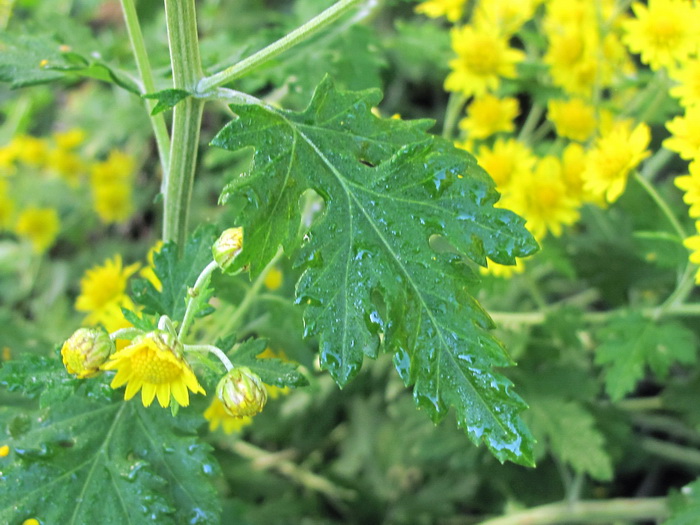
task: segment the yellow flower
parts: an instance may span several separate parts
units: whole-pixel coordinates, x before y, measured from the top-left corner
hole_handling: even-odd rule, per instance
[[[693,264],[700,266],[700,235],[695,235],[687,238],[683,241],[684,246],[692,251],[689,257],[689,261]],[[695,279],[695,283],[700,285],[700,269],[696,272]],[[696,224],[696,232],[700,230],[700,220]]]
[[[53,244],[60,230],[60,222],[58,214],[54,208],[42,208],[30,207],[21,212],[17,220],[15,227],[15,231],[19,236],[27,239],[31,242],[33,249],[36,253],[43,253]]]
[[[524,144],[512,138],[506,139],[497,138],[492,148],[482,147],[478,150],[477,158],[479,163],[489,174],[495,182],[499,191],[506,191],[512,182],[531,172],[534,167],[536,160],[531,150]]]
[[[517,32],[523,24],[533,16],[536,5],[541,2],[538,0],[490,0],[487,2],[478,2],[474,15],[474,25],[478,27],[492,27],[497,28],[500,33],[504,35],[511,35]]]
[[[467,110],[467,117],[461,120],[459,124],[459,128],[467,132],[470,139],[483,139],[499,132],[511,132],[515,129],[513,121],[519,112],[519,108],[517,99],[511,97],[499,98],[490,94],[486,94],[473,100]]]
[[[79,128],[74,128],[60,132],[55,132],[53,136],[54,140],[59,149],[68,150],[74,149],[81,145],[84,141],[86,136],[85,131]]]
[[[280,288],[283,282],[283,275],[281,270],[276,267],[272,267],[268,272],[264,279],[263,283],[266,288],[271,291],[274,291]]]
[[[9,455],[10,451],[10,447],[7,445],[4,445],[0,446],[0,457],[6,457]]]
[[[19,135],[13,139],[13,146],[15,149],[16,158],[25,164],[34,167],[43,166],[45,161],[48,148],[45,140],[35,137],[27,135]]]
[[[516,274],[521,274],[524,270],[524,265],[521,259],[516,258],[516,265],[503,265],[490,260],[488,260],[488,267],[479,267],[479,270],[482,275],[490,275],[501,278],[509,278]]]
[[[210,405],[203,414],[204,418],[209,422],[209,430],[212,432],[216,430],[221,426],[226,434],[240,433],[243,429],[253,423],[253,418],[249,416],[239,417],[235,417],[229,414],[223,403],[215,395]]]
[[[685,192],[683,199],[685,203],[690,206],[689,212],[689,216],[693,218],[700,217],[700,160],[695,160],[689,164],[689,174],[676,177],[674,182],[677,187]]]
[[[118,223],[127,220],[133,212],[133,207],[132,188],[128,183],[122,182],[116,182],[109,184],[93,185],[93,206],[95,211],[101,220],[105,223]]]
[[[0,229],[7,229],[11,226],[14,207],[14,202],[10,196],[7,182],[4,178],[0,178]]]
[[[589,154],[586,170],[583,175],[585,190],[596,196],[604,197],[607,202],[611,203],[618,199],[625,189],[628,176],[650,153],[647,149],[650,141],[650,131],[647,124],[641,123],[631,130],[631,124],[626,121],[617,124],[608,132],[597,139],[594,149]]]
[[[181,406],[189,406],[189,389],[194,393],[205,393],[192,370],[176,348],[177,344],[173,337],[164,332],[154,331],[134,339],[130,345],[114,353],[102,368],[106,370],[118,370],[110,385],[116,389],[126,384],[125,400],[131,399],[140,390],[143,405],[148,407],[156,396],[160,405],[167,408],[173,400]]]
[[[135,168],[135,162],[132,157],[118,150],[112,150],[105,161],[94,164],[91,169],[91,183],[95,186],[99,186],[107,184],[120,183],[133,179]]]
[[[570,225],[577,221],[579,217],[578,209],[580,202],[568,195],[562,176],[561,165],[558,159],[552,155],[539,159],[534,173],[530,173],[516,182],[509,193],[505,195],[499,206],[511,209],[526,219],[526,228],[538,239],[543,238],[548,231],[557,236],[561,235],[564,225]]]
[[[48,152],[46,161],[47,165],[50,169],[61,177],[73,187],[77,186],[81,178],[86,172],[86,166],[81,157],[72,151],[60,148],[55,148]]]
[[[583,174],[586,168],[587,158],[586,152],[580,144],[576,143],[570,143],[565,148],[561,155],[562,178],[566,187],[567,194],[572,198],[582,202],[592,202],[599,205],[603,204],[600,198],[593,195],[585,189]]]
[[[287,362],[291,361],[288,357],[282,350],[275,352],[269,346],[265,350],[256,356],[259,359],[266,359],[275,358]],[[278,387],[264,383],[268,395],[271,399],[275,399],[282,395],[287,395],[290,391],[290,387]]]
[[[561,100],[550,100],[548,104],[548,114],[549,118],[553,123],[558,135],[563,137],[582,142],[586,141],[596,129],[597,122],[595,108],[579,98],[575,98],[567,101]]]
[[[126,294],[127,279],[137,271],[140,266],[137,262],[123,269],[121,255],[116,255],[111,259],[107,259],[102,266],[96,266],[87,270],[80,282],[80,294],[76,300],[75,307],[78,311],[87,312],[100,312],[110,307],[117,306],[132,307],[133,305]]]
[[[685,116],[678,116],[665,125],[672,135],[663,142],[663,146],[670,150],[677,152],[684,159],[689,160],[698,158],[700,155],[700,106],[695,106],[687,109]]]
[[[466,5],[469,0],[425,0],[416,7],[416,12],[434,18],[446,16],[449,21],[454,22],[458,21],[463,16]]]
[[[681,105],[685,107],[694,106],[700,104],[700,59],[695,58],[684,63],[682,67],[673,69],[670,73],[670,77],[680,84],[672,87],[669,91],[672,96],[678,98]]]
[[[139,273],[140,276],[148,280],[158,291],[162,291],[162,284],[155,273],[154,255],[160,252],[164,244],[162,240],[158,240],[147,253],[147,259],[148,265],[142,269]]]
[[[506,39],[502,37],[494,30],[482,29],[478,30],[471,26],[466,26],[462,28],[454,28],[451,32],[452,46],[459,57],[449,62],[452,71],[445,80],[445,89],[449,91],[461,92],[466,96],[481,95],[489,91],[493,91],[499,86],[501,77],[511,78],[516,76],[515,64],[523,60],[525,55],[522,51],[510,48]]]
[[[648,7],[638,1],[631,6],[636,18],[628,21],[624,25],[626,32],[624,40],[626,44],[632,52],[641,54],[641,61],[649,65],[652,70],[675,66],[677,62],[685,61],[691,54],[697,51],[700,37],[698,22],[700,14],[693,4],[685,0],[649,0]]]

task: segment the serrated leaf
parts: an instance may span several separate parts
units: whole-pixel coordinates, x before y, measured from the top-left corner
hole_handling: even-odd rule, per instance
[[[245,366],[249,368],[261,378],[264,383],[279,387],[301,387],[309,385],[308,381],[297,369],[297,364],[276,358],[257,358],[258,355],[264,352],[267,346],[267,342],[262,339],[249,339],[241,344],[233,353],[229,354],[232,363],[237,366]]]
[[[155,115],[169,109],[174,107],[178,103],[191,95],[191,93],[185,90],[177,89],[167,89],[154,93],[143,95],[143,98],[158,100],[151,113],[151,115]]]
[[[669,497],[669,506],[671,511],[671,515],[669,519],[665,521],[663,525],[695,525],[700,522],[700,480],[697,480],[681,488],[680,493],[672,493]]]
[[[596,351],[596,363],[604,366],[606,391],[613,400],[619,400],[634,389],[638,381],[643,378],[647,365],[660,378],[665,378],[672,363],[690,364],[696,362],[695,335],[679,322],[669,321],[658,323],[637,313],[632,313],[626,316],[614,318],[597,333],[601,341]]]
[[[324,198],[325,212],[311,227],[298,260],[305,270],[297,285],[297,300],[305,305],[306,336],[318,334],[322,364],[342,387],[358,372],[364,356],[376,357],[382,331],[389,350],[396,353],[395,364],[406,385],[412,385],[416,402],[437,422],[454,405],[458,420],[475,442],[485,441],[498,458],[531,463],[531,439],[517,414],[526,406],[513,391],[511,383],[492,368],[512,364],[503,347],[490,333],[492,321],[468,291],[475,278],[465,259],[484,265],[487,257],[507,265],[537,249],[518,215],[492,206],[499,199],[492,181],[470,155],[443,139],[426,133],[430,121],[405,121],[375,118],[369,110],[380,102],[380,91],[340,92],[326,79],[319,85],[309,107],[301,114],[262,106],[232,105],[238,117],[217,135],[211,144],[231,150],[253,146],[256,150],[253,169],[226,187],[224,199],[241,197],[239,220],[245,227],[246,245],[235,263],[249,266],[252,275],[257,275],[282,245],[288,255],[298,249],[299,198],[309,188]],[[430,246],[431,236],[444,236],[454,248],[451,252],[436,253]]]
[[[28,413],[24,410],[16,416],[23,419],[18,425],[5,413],[3,419],[3,443],[8,445],[11,452],[3,466],[4,490],[0,491],[0,522],[9,523],[32,517],[44,523],[78,524],[89,523],[111,524],[184,523],[218,523],[220,508],[210,477],[219,471],[209,453],[209,446],[197,441],[194,425],[185,426],[164,410],[144,408],[138,401],[123,402],[117,392],[110,398],[92,395],[95,391],[108,388],[109,377],[87,380],[79,385],[65,373],[60,363],[26,361],[23,372],[28,378],[33,374],[53,374],[56,380],[48,387],[54,389],[61,376],[73,391],[70,397],[60,401],[54,396],[49,407]]]
[[[211,246],[217,237],[216,227],[212,225],[206,225],[197,229],[187,241],[181,256],[175,243],[166,243],[159,252],[154,254],[154,271],[161,283],[161,290],[157,290],[152,283],[145,279],[135,280],[132,285],[134,300],[145,307],[146,314],[167,315],[174,320],[181,320],[185,312],[188,289],[192,287],[202,271],[212,260]],[[207,302],[210,296],[210,289],[207,287],[198,294],[195,311],[201,314],[210,308]]]
[[[563,462],[570,465],[576,472],[586,474],[597,480],[608,480],[612,478],[613,467],[609,456],[605,449],[605,440],[600,431],[596,428],[593,416],[579,403],[551,397],[531,399],[531,407],[527,414],[527,419],[539,443],[548,445],[553,455]]]

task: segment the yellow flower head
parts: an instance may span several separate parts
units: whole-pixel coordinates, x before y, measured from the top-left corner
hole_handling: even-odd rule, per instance
[[[49,151],[47,155],[47,165],[50,170],[58,175],[62,178],[70,185],[76,187],[87,170],[83,160],[79,155],[72,151],[60,148],[56,148]]]
[[[135,263],[125,268],[122,267],[122,259],[120,255],[116,255],[111,259],[106,259],[103,265],[99,265],[87,270],[80,282],[81,293],[76,300],[75,307],[78,311],[89,312],[97,312],[114,305],[130,307],[131,303],[126,294],[127,279],[138,270],[139,264]]]
[[[28,135],[19,135],[13,139],[12,143],[15,153],[16,158],[28,166],[37,167],[43,166],[46,159],[48,149],[46,140]]]
[[[692,252],[689,256],[689,261],[693,264],[700,265],[700,234],[696,234],[685,239],[683,243],[685,247],[689,249]],[[700,270],[697,270],[695,277],[695,283],[700,285]],[[696,221],[696,232],[700,232],[700,221]]]
[[[695,58],[684,63],[682,67],[675,69],[670,72],[670,77],[680,84],[671,88],[669,92],[674,97],[678,98],[680,103],[684,107],[688,107],[700,105],[700,59]]]
[[[465,7],[469,0],[425,0],[416,7],[416,12],[432,18],[436,18],[444,16],[451,22],[456,22],[463,16]]]
[[[683,199],[685,203],[690,206],[689,213],[690,217],[696,218],[700,217],[700,160],[695,160],[689,164],[689,174],[676,177],[674,182],[677,187],[685,192]]]
[[[617,124],[597,140],[594,149],[589,152],[587,167],[584,173],[584,186],[587,191],[596,196],[604,197],[607,202],[611,203],[618,199],[625,189],[628,176],[650,153],[647,148],[650,141],[650,130],[646,124],[640,123],[632,130],[630,122],[625,121]]]
[[[9,193],[9,188],[5,178],[0,177],[0,230],[7,229],[11,226],[14,209],[14,202]]]
[[[218,397],[214,396],[210,405],[203,414],[204,418],[209,422],[209,430],[212,432],[216,430],[221,426],[223,430],[226,434],[240,433],[243,429],[253,423],[253,418],[249,416],[239,417],[235,417],[229,414],[224,405]]]
[[[525,55],[522,51],[510,48],[506,39],[493,30],[483,29],[476,30],[472,25],[459,28],[454,28],[451,32],[452,46],[458,57],[450,61],[451,72],[445,80],[445,87],[447,91],[461,92],[466,96],[481,95],[489,91],[493,91],[499,86],[501,76],[510,78],[516,75],[515,64],[523,60]]]
[[[526,219],[526,228],[538,239],[542,239],[548,231],[557,236],[561,235],[564,225],[570,225],[577,221],[579,217],[578,207],[581,203],[568,194],[563,180],[560,161],[556,157],[549,156],[539,159],[535,171],[517,181],[499,205],[511,209]]]
[[[499,191],[506,191],[512,182],[531,172],[534,167],[536,159],[531,150],[524,144],[512,138],[506,139],[497,138],[492,148],[480,147],[477,157],[479,163],[489,174],[495,182]]]
[[[155,273],[154,255],[160,252],[164,244],[162,240],[158,240],[147,253],[147,259],[148,265],[141,270],[139,274],[142,277],[148,280],[158,291],[162,291],[162,284]]]
[[[177,341],[166,332],[154,331],[134,339],[130,345],[114,353],[106,364],[101,367],[105,370],[118,370],[110,385],[113,388],[118,388],[126,384],[125,400],[131,399],[140,389],[143,406],[149,406],[157,395],[159,405],[165,408],[170,405],[172,397],[180,406],[189,406],[189,392],[205,394],[194,373],[179,351]]]
[[[579,98],[575,98],[567,101],[561,100],[551,100],[548,104],[548,116],[554,125],[558,135],[573,140],[584,142],[592,135],[596,128],[597,122],[595,108]]]
[[[15,227],[15,231],[19,236],[27,239],[31,242],[34,252],[39,253],[45,252],[54,242],[60,230],[60,222],[58,214],[54,208],[42,208],[30,207],[21,212],[17,220]]]
[[[490,260],[488,260],[488,267],[479,267],[479,270],[482,275],[491,275],[495,277],[503,278],[507,279],[511,277],[515,274],[521,274],[524,270],[524,265],[521,259],[516,258],[516,265],[503,265]]]
[[[667,129],[671,132],[672,136],[668,138],[663,142],[663,146],[670,150],[677,152],[683,159],[690,160],[700,158],[700,106],[695,106],[687,109],[685,116],[678,116],[666,124]]]
[[[132,157],[118,150],[112,150],[105,161],[96,163],[91,167],[91,183],[95,186],[108,185],[116,183],[124,183],[133,179],[135,170],[135,162]]]
[[[538,0],[490,0],[486,2],[479,2],[475,10],[474,17],[474,25],[480,27],[490,27],[497,28],[500,33],[504,35],[512,35],[516,33],[525,22],[533,16]]]
[[[636,18],[625,23],[626,34],[624,41],[632,52],[641,54],[641,61],[655,70],[665,67],[675,66],[677,62],[685,61],[691,54],[697,51],[700,43],[699,21],[700,13],[692,3],[686,0],[649,0],[648,7],[639,2],[635,2],[632,7]]]
[[[511,97],[499,98],[490,94],[486,94],[473,100],[467,110],[467,117],[460,121],[459,126],[461,129],[467,132],[470,139],[483,139],[499,132],[511,132],[515,129],[513,121],[519,112],[519,108],[517,99]]]
[[[58,148],[65,150],[71,150],[76,148],[84,142],[86,136],[85,131],[79,128],[73,128],[68,130],[54,133],[53,138]]]

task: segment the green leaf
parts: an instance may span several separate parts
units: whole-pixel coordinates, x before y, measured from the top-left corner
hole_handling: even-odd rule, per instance
[[[158,100],[150,115],[155,115],[169,109],[174,107],[178,103],[191,95],[191,93],[185,90],[177,89],[167,89],[154,93],[143,95],[143,98]]]
[[[700,480],[697,480],[681,488],[680,493],[674,493],[669,496],[669,505],[671,509],[671,517],[663,523],[666,525],[695,525],[700,522]]]
[[[547,443],[553,455],[571,466],[574,471],[589,475],[596,480],[611,480],[613,473],[613,467],[609,456],[604,447],[605,443],[604,437],[596,427],[593,416],[579,403],[551,397],[530,398],[531,406],[526,417],[539,444]]]
[[[212,260],[211,246],[217,237],[216,227],[212,225],[207,225],[199,228],[194,232],[186,244],[181,257],[178,253],[178,248],[174,242],[166,243],[159,252],[154,254],[154,271],[161,283],[162,289],[158,290],[146,279],[135,280],[132,286],[135,301],[144,306],[147,314],[167,315],[174,320],[181,320],[184,315],[189,288],[193,286],[201,272]],[[210,296],[210,289],[207,287],[198,294],[195,309],[195,313],[202,313],[210,308],[207,302]]]
[[[395,364],[406,385],[413,385],[414,400],[437,422],[454,406],[460,423],[475,442],[485,441],[499,459],[531,463],[531,439],[517,414],[525,407],[507,379],[493,371],[493,367],[513,364],[501,344],[490,333],[493,323],[468,290],[476,279],[467,259],[485,266],[487,257],[503,264],[512,264],[516,257],[531,254],[537,246],[523,226],[523,220],[511,212],[493,207],[498,198],[493,182],[468,153],[425,131],[431,122],[378,119],[369,111],[381,100],[379,91],[339,92],[325,79],[319,86],[308,108],[300,114],[264,106],[232,105],[238,118],[221,130],[211,144],[228,149],[256,148],[253,169],[227,186],[222,200],[236,199],[239,223],[244,226],[247,240],[235,264],[249,266],[252,276],[257,275],[281,246],[291,255],[301,243],[297,233],[302,219],[299,202],[306,190],[313,189],[325,199],[325,211],[312,225],[297,261],[305,270],[296,286],[297,301],[305,305],[306,336],[318,334],[322,364],[342,387],[358,373],[364,356],[376,357],[383,332],[386,348],[395,354]],[[442,236],[452,245],[452,251],[438,253],[430,247],[433,236]]]
[[[245,366],[249,368],[261,378],[264,383],[279,387],[300,387],[309,385],[308,381],[297,369],[297,364],[277,358],[257,358],[267,347],[267,341],[262,339],[249,339],[241,344],[233,353],[229,354],[232,363],[237,366]]]
[[[219,519],[218,499],[210,478],[218,473],[218,468],[209,454],[209,446],[198,441],[195,430],[202,418],[172,418],[168,411],[156,407],[144,408],[139,401],[123,402],[121,392],[112,391],[108,386],[109,376],[79,382],[69,377],[58,360],[26,360],[10,374],[17,381],[23,373],[25,378],[53,376],[54,380],[48,388],[54,390],[63,378],[64,387],[73,389],[72,396],[61,400],[49,393],[52,401],[47,408],[28,413],[24,410],[3,412],[3,441],[12,450],[3,464],[3,489],[0,493],[0,523],[14,523],[32,517],[43,523],[79,524],[88,523],[112,524],[185,523],[216,523]],[[7,384],[11,382],[3,367],[3,381]],[[99,396],[93,394],[101,390],[112,394]]]
[[[634,389],[637,382],[644,377],[645,367],[649,366],[656,376],[662,379],[666,376],[671,365],[676,362],[690,365],[696,361],[695,342],[695,335],[679,322],[669,321],[658,323],[644,317],[638,313],[631,313],[622,317],[615,318],[597,332],[601,342],[596,351],[596,363],[604,366],[606,391],[613,400],[619,400]]]

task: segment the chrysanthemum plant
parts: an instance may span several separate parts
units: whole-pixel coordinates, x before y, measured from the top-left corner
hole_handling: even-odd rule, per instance
[[[2,466],[3,490],[0,496],[0,522],[36,517],[43,523],[217,523],[221,510],[214,483],[217,468],[196,431],[203,422],[201,406],[192,407],[191,399],[216,395],[229,417],[248,417],[262,410],[267,397],[264,385],[302,387],[307,379],[293,364],[276,359],[257,359],[266,342],[225,333],[218,340],[201,340],[194,326],[216,316],[216,297],[226,288],[228,276],[242,272],[253,281],[253,294],[275,263],[288,257],[301,272],[293,300],[303,312],[306,337],[316,339],[320,364],[342,388],[359,374],[364,358],[389,353],[402,380],[412,391],[415,404],[437,423],[451,410],[474,444],[485,444],[499,460],[533,465],[533,439],[518,415],[526,406],[509,381],[494,369],[514,364],[500,341],[492,334],[493,322],[472,294],[478,266],[486,266],[487,258],[507,266],[537,250],[537,245],[516,213],[494,207],[499,198],[492,181],[470,154],[428,131],[432,122],[379,118],[372,111],[383,98],[378,90],[343,91],[328,76],[319,83],[304,112],[289,111],[230,87],[240,78],[336,22],[369,7],[362,0],[342,0],[276,42],[223,70],[204,72],[201,64],[194,0],[165,0],[173,86],[157,92],[133,0],[121,1],[139,77],[133,85],[101,63],[107,78],[142,95],[149,111],[162,171],[163,248],[154,257],[157,286],[143,279],[134,285],[133,307],[121,310],[128,326],[109,333],[101,328],[81,328],[61,346],[61,360],[50,357],[13,361],[2,369],[2,383],[40,401],[40,410],[10,424],[5,440],[11,450],[11,462]],[[233,151],[254,148],[252,167],[224,187],[219,202],[229,209],[230,227],[222,233],[214,226],[190,226],[189,215],[204,109],[218,102],[227,103],[232,115],[208,146]],[[32,80],[28,66],[16,63],[16,86],[67,75],[94,75],[96,66],[65,52],[60,66],[48,60]],[[250,301],[244,296],[232,316],[241,318]],[[167,131],[163,112],[172,109],[172,128]]]

